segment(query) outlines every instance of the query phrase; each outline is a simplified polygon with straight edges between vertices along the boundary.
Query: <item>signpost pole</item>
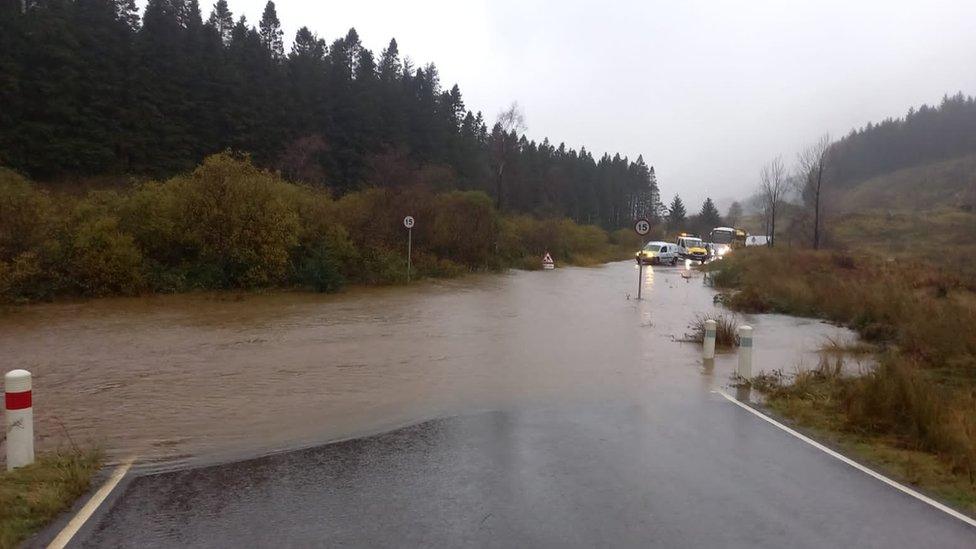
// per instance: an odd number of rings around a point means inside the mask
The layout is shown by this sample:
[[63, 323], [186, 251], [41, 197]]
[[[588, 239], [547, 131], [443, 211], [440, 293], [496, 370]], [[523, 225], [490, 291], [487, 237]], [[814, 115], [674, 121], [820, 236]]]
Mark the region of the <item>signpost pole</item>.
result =
[[403, 222], [404, 227], [408, 229], [408, 253], [407, 276], [407, 282], [409, 283], [411, 279], [412, 255], [412, 229], [415, 224], [415, 219], [409, 215], [404, 217]]
[[[639, 219], [635, 221], [634, 228], [635, 232], [641, 237], [642, 247], [643, 248], [644, 237], [650, 232], [650, 224], [648, 220], [644, 219]], [[642, 297], [643, 275], [644, 265], [639, 251], [637, 258], [637, 262], [639, 266], [639, 273], [637, 299], [641, 301]]]
[[639, 262], [639, 273], [638, 288], [637, 299], [640, 300], [642, 299], [641, 294], [642, 294], [643, 278], [643, 274], [644, 266], [642, 262]]

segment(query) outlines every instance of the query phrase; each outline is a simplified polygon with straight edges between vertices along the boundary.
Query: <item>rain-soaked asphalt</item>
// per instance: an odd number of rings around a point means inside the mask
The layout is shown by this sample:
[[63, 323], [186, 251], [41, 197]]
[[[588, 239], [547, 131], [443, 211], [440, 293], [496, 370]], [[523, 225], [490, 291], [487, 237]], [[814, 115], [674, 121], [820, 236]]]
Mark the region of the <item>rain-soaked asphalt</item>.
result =
[[[648, 269], [643, 302], [635, 301], [637, 271], [629, 262], [597, 268], [526, 272], [327, 297], [292, 294], [247, 297], [239, 301], [187, 296], [35, 307], [0, 320], [0, 359], [35, 370], [35, 408], [43, 444], [55, 445], [59, 423], [102, 442], [113, 459], [135, 456], [138, 464], [128, 481], [73, 542], [93, 547], [517, 546], [974, 547], [976, 530], [844, 464], [728, 402], [713, 389], [727, 387], [735, 355], [720, 356], [712, 368], [701, 365], [698, 346], [675, 342], [695, 313], [713, 313], [712, 292], [682, 267]], [[788, 370], [818, 360], [810, 352], [828, 337], [850, 337], [847, 331], [814, 321], [762, 314], [745, 319], [756, 327], [756, 367]]]

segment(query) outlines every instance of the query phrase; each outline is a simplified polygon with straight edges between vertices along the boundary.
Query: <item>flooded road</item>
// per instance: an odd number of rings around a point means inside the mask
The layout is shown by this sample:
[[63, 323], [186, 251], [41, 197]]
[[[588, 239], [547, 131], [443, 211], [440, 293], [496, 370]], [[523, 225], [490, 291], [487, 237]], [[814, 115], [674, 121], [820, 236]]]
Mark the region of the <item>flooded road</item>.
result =
[[[84, 303], [40, 305], [15, 309], [0, 316], [0, 362], [5, 370], [24, 367], [34, 373], [34, 408], [40, 449], [67, 443], [65, 432], [76, 442], [96, 442], [115, 460], [136, 455], [143, 468], [163, 470], [226, 461], [383, 431], [429, 419], [493, 410], [513, 411], [562, 406], [639, 402], [652, 411], [671, 402], [708, 399], [711, 388], [727, 386], [736, 356], [720, 354], [713, 369], [702, 369], [698, 345], [678, 343], [694, 314], [714, 312], [713, 292], [681, 266], [645, 269], [644, 301], [636, 301], [637, 269], [630, 261], [593, 268], [566, 268], [545, 272], [514, 272], [419, 284], [410, 288], [358, 289], [339, 295], [292, 293], [238, 296], [199, 295], [97, 300]], [[816, 321], [771, 315], [744, 318], [756, 328], [756, 369], [792, 369], [799, 363], [817, 363], [813, 352], [827, 337], [850, 338], [851, 332]]]

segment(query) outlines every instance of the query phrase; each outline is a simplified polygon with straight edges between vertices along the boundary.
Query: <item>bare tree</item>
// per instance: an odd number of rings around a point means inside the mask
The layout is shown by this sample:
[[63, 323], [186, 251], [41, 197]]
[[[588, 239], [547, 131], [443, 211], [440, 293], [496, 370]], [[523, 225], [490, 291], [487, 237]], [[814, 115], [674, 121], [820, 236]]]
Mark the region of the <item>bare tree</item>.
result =
[[777, 209], [782, 202], [787, 190], [787, 182], [786, 171], [780, 156], [778, 156], [762, 167], [760, 174], [760, 193], [763, 198], [763, 206], [769, 223], [768, 244], [771, 247], [775, 245], [776, 219]]
[[513, 146], [517, 146], [518, 136], [525, 131], [526, 127], [524, 113], [516, 100], [510, 106], [498, 114], [493, 132], [499, 135], [494, 135], [492, 151], [494, 159], [496, 180], [496, 196], [497, 208], [501, 211], [503, 204], [503, 177], [507, 158]]
[[805, 196], [809, 196], [813, 206], [813, 249], [819, 249], [821, 240], [821, 207], [822, 187], [824, 182], [831, 142], [830, 135], [826, 133], [821, 136], [819, 140], [798, 154], [798, 168], [802, 177], [797, 179], [805, 188], [800, 190]]
[[741, 204], [737, 201], [733, 201], [728, 208], [726, 216], [726, 222], [732, 227], [737, 227], [743, 215], [743, 209]]

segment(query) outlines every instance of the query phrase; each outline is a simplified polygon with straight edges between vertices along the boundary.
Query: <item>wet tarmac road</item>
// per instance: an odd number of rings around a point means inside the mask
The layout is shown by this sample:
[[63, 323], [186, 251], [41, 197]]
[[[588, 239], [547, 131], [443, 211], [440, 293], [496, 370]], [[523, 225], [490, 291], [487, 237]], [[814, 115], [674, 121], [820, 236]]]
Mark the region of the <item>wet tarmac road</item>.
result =
[[[0, 320], [0, 360], [35, 370], [41, 445], [56, 445], [58, 417], [80, 438], [103, 440], [111, 458], [137, 457], [130, 480], [74, 540], [89, 547], [519, 546], [976, 546], [974, 530], [778, 430], [712, 392], [728, 384], [735, 354], [719, 355], [711, 368], [701, 364], [699, 346], [676, 342], [695, 313], [713, 314], [712, 291], [680, 267], [645, 269], [645, 301], [634, 302], [637, 271], [631, 262], [596, 268], [510, 274], [327, 297], [293, 294], [244, 297], [240, 302], [185, 296], [35, 307]], [[815, 321], [772, 315], [745, 317], [756, 329], [756, 369], [790, 369], [818, 359], [810, 352], [828, 337], [849, 337], [850, 332]], [[328, 441], [385, 432], [371, 437], [323, 446]]]
[[137, 478], [83, 544], [87, 547], [822, 547], [975, 547], [976, 530], [898, 491], [780, 431], [712, 393], [690, 398], [654, 393], [667, 406], [612, 405], [584, 408], [482, 413], [429, 422], [382, 435], [227, 465]]

